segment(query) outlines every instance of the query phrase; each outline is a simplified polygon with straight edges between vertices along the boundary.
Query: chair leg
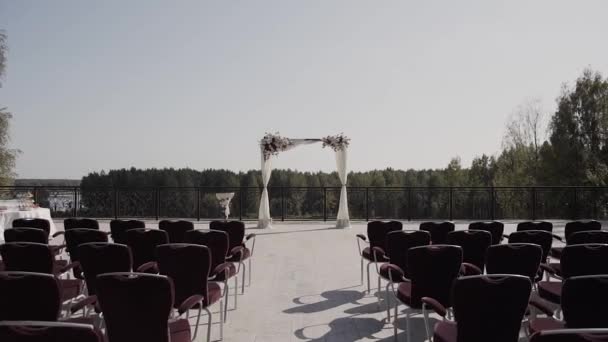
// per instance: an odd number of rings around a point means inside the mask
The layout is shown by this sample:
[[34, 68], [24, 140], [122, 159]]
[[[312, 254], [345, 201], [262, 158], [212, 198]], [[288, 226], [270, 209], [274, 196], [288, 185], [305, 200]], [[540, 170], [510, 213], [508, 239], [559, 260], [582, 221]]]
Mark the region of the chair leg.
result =
[[389, 291], [390, 281], [386, 286], [386, 297], [387, 315], [387, 322], [390, 322], [391, 317], [390, 312], [390, 296]]
[[248, 260], [249, 271], [248, 272], [248, 278], [249, 286], [251, 286], [251, 279], [252, 267], [252, 263], [251, 259], [253, 258], [249, 257]]
[[235, 286], [234, 293], [235, 309], [237, 309], [238, 293], [238, 275], [239, 274], [235, 275]]
[[224, 321], [224, 317], [223, 317], [221, 312], [222, 306], [222, 301], [221, 299], [219, 304], [220, 311], [220, 340], [223, 340], [223, 335]]
[[410, 342], [411, 338], [410, 320], [410, 314], [409, 310], [406, 314], [406, 334], [407, 342]]
[[362, 257], [360, 260], [360, 285], [363, 285], [364, 283], [364, 262]]
[[202, 303], [201, 301], [200, 306], [198, 312], [197, 319], [195, 327], [194, 332], [192, 339], [193, 342], [196, 338], [199, 326], [202, 309]]
[[428, 310], [426, 310], [426, 308], [423, 304], [423, 308], [422, 308], [424, 323], [427, 336], [427, 340], [432, 342], [432, 338], [430, 333], [429, 322], [429, 317]]
[[397, 328], [398, 308], [398, 302], [397, 302], [394, 308], [394, 319], [393, 324], [394, 336], [394, 340], [397, 341], [398, 341]]
[[370, 293], [371, 293], [371, 289], [370, 274], [369, 267], [370, 269], [371, 262], [367, 264], [367, 292]]
[[[211, 335], [212, 319], [212, 315], [211, 311], [207, 308], [203, 309], [207, 312], [208, 318], [208, 325], [207, 338], [207, 342], [211, 342]], [[221, 316], [221, 312], [220, 310], [220, 314]]]
[[247, 270], [245, 264], [241, 262], [241, 267], [243, 271], [242, 272], [242, 282], [241, 280], [242, 286], [242, 294], [244, 294], [245, 288], [245, 284], [246, 274]]
[[380, 309], [380, 301], [381, 293], [380, 295], [381, 283], [381, 278], [378, 274], [378, 285], [376, 294], [378, 306]]
[[[224, 281], [224, 290], [225, 288], [224, 299], [224, 321], [227, 321], [227, 308], [228, 304], [229, 288], [227, 281], [228, 280]], [[221, 307], [220, 309], [220, 315], [221, 313]]]

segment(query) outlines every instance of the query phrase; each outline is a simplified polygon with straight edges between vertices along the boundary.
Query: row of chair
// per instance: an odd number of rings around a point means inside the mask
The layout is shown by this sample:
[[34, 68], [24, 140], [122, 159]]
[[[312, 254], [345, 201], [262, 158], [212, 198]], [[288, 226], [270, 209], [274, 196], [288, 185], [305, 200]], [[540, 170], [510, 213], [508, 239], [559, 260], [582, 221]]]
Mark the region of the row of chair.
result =
[[[21, 316], [8, 312], [0, 313], [0, 321], [5, 320], [55, 321], [60, 317], [65, 319], [82, 310], [84, 318], [92, 311], [103, 312], [105, 327], [110, 341], [119, 341], [131, 332], [136, 332], [132, 339], [140, 339], [147, 324], [145, 320], [131, 327], [121, 325], [121, 315], [128, 313], [124, 318], [145, 314], [156, 315], [156, 320], [163, 316], [164, 309], [168, 302], [155, 298], [171, 298], [170, 307], [182, 315], [192, 308], [199, 308], [194, 337], [197, 333], [201, 310], [205, 310], [209, 316], [209, 329], [206, 337], [209, 341], [212, 315], [208, 308], [211, 304], [220, 303], [221, 334], [223, 334], [223, 322], [227, 316], [229, 279], [235, 278], [235, 308], [238, 288], [238, 274], [245, 271], [245, 260], [249, 260], [249, 283], [251, 283], [251, 260], [255, 244], [255, 235], [245, 236], [243, 222], [211, 222], [209, 231], [195, 230], [191, 221], [162, 221], [158, 229], [146, 229], [144, 222], [133, 220], [125, 221], [115, 220], [110, 223], [110, 233], [100, 231], [98, 223], [91, 219], [78, 220], [70, 219], [65, 222], [65, 231], [54, 236], [64, 235], [65, 247], [71, 262], [61, 267], [57, 267], [56, 248], [48, 244], [48, 239], [39, 239], [40, 233], [48, 234], [41, 220], [30, 220], [28, 227], [18, 221], [17, 227], [5, 231], [5, 244], [0, 246], [0, 252], [6, 272], [0, 275], [0, 293], [17, 298], [19, 289], [29, 289], [19, 284], [19, 280], [38, 278], [39, 284], [34, 288], [42, 288], [42, 276], [55, 281], [55, 290], [59, 297], [41, 291], [42, 298], [56, 298], [60, 305], [54, 317], [38, 317], [25, 314]], [[187, 319], [170, 323], [165, 316], [165, 324], [171, 333], [171, 340], [189, 341], [190, 333]], [[133, 284], [133, 288], [123, 293], [117, 293], [118, 284]], [[61, 275], [72, 269], [75, 279], [65, 279]], [[141, 302], [151, 302], [149, 310], [141, 307]], [[2, 283], [11, 284], [9, 289], [1, 289]], [[36, 235], [38, 241], [25, 241]], [[247, 241], [253, 241], [251, 249], [246, 246]], [[128, 296], [136, 292], [143, 297]], [[162, 341], [157, 336], [149, 341]], [[243, 275], [242, 288], [244, 293], [245, 279]], [[108, 243], [108, 236], [112, 237], [113, 243]], [[164, 293], [149, 293], [160, 290]]]
[[[607, 281], [602, 275], [608, 275], [608, 268], [598, 261], [608, 259], [608, 245], [601, 244], [608, 241], [608, 232], [602, 232], [598, 221], [573, 222], [566, 225], [566, 238], [562, 239], [552, 233], [552, 225], [548, 222], [526, 222], [518, 224], [517, 232], [504, 236], [504, 227], [501, 222], [472, 223], [467, 231], [454, 231], [453, 222], [423, 223], [418, 231], [402, 231], [401, 222], [371, 222], [368, 226], [368, 236], [359, 235], [357, 240], [361, 257], [361, 278], [363, 282], [363, 260], [368, 260], [368, 291], [370, 290], [369, 275], [369, 266], [375, 263], [378, 274], [378, 291], [381, 279], [388, 281], [386, 288], [387, 294], [392, 292], [397, 303], [402, 302], [412, 309], [425, 313], [425, 325], [430, 339], [427, 307], [431, 307], [442, 316], [450, 315], [452, 306], [456, 312], [458, 306], [456, 284], [466, 280], [468, 275], [474, 274], [472, 282], [491, 292], [491, 287], [518, 281], [509, 279], [515, 276], [526, 278], [531, 289], [522, 291], [520, 297], [525, 300], [524, 308], [531, 306], [548, 315], [547, 319], [530, 321], [529, 332], [538, 334], [548, 327], [553, 330], [565, 327], [608, 328], [608, 324], [583, 318], [586, 324], [569, 325], [551, 318], [553, 311], [541, 300], [528, 301], [530, 297], [530, 290], [538, 286], [538, 292], [542, 298], [560, 305], [562, 286], [561, 282], [551, 281], [542, 282], [542, 271], [548, 271], [555, 279], [571, 279], [580, 283], [587, 283]], [[434, 338], [447, 341], [458, 335], [458, 340], [467, 333], [461, 330], [460, 323], [468, 318], [456, 317], [457, 325], [436, 325]], [[560, 263], [549, 263], [549, 255], [553, 255], [552, 239], [566, 240], [566, 247], [560, 248]], [[513, 331], [506, 340], [516, 340], [525, 311], [520, 315], [518, 323], [511, 325]], [[498, 292], [509, 298], [510, 291], [515, 295], [517, 285], [506, 285]], [[472, 308], [479, 309], [475, 303], [467, 305], [462, 303], [459, 310], [463, 313]], [[477, 335], [496, 340], [491, 331], [477, 331]], [[478, 289], [462, 298], [471, 298], [485, 291]], [[359, 241], [369, 240], [370, 245], [362, 250]], [[586, 293], [601, 296], [607, 288], [600, 291], [589, 291]], [[409, 311], [406, 315], [408, 341], [409, 339]], [[387, 296], [387, 316], [390, 321], [390, 304]], [[395, 338], [397, 334], [396, 318], [398, 305], [395, 305]], [[577, 280], [576, 276], [592, 276], [591, 280], [585, 279]], [[509, 244], [499, 245], [504, 237], [509, 239]], [[495, 327], [495, 331], [508, 326], [508, 323], [499, 323], [502, 327]], [[492, 299], [491, 293], [480, 297]], [[465, 288], [476, 288], [473, 284]], [[592, 243], [587, 245], [577, 245], [581, 243]], [[602, 298], [608, 297], [608, 291]], [[498, 323], [504, 319], [495, 319]]]

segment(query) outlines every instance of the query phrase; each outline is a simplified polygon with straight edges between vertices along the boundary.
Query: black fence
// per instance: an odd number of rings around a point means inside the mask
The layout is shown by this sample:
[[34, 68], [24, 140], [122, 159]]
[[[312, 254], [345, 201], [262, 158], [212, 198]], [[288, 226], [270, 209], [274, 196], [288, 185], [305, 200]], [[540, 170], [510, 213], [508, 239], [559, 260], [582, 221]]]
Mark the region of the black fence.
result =
[[[348, 187], [349, 212], [352, 220], [394, 219], [405, 220], [480, 220], [503, 219], [576, 219], [583, 218], [606, 219], [608, 215], [608, 187]], [[51, 209], [53, 216], [58, 218], [75, 216], [101, 218], [183, 218], [203, 220], [222, 218], [223, 213], [214, 194], [222, 192], [234, 192], [230, 207], [232, 218], [243, 220], [257, 220], [261, 189], [256, 187], [196, 187], [112, 188], [50, 187], [19, 187], [0, 187], [0, 198], [18, 198], [30, 193], [37, 204]], [[271, 214], [275, 220], [333, 220], [337, 215], [340, 187], [269, 187]]]

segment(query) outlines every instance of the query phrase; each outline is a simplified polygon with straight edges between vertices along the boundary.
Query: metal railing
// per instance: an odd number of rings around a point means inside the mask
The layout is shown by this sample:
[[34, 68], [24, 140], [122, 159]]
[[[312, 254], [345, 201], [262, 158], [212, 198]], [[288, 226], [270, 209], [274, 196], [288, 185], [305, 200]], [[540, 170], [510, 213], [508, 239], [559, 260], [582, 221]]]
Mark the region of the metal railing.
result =
[[[532, 187], [348, 187], [348, 196], [350, 217], [354, 220], [392, 219], [407, 220], [482, 220], [505, 219], [572, 219], [587, 218], [608, 219], [608, 187], [578, 187], [536, 186]], [[0, 187], [0, 198], [14, 198], [28, 191], [40, 206], [50, 208], [55, 218], [78, 216], [101, 218], [117, 218], [126, 217], [159, 219], [164, 218], [215, 219], [223, 217], [215, 193], [221, 192], [235, 192], [230, 208], [233, 218], [241, 220], [257, 220], [261, 189], [257, 187], [182, 187], [96, 188], [45, 186]], [[333, 220], [337, 215], [340, 187], [269, 187], [271, 214], [275, 220]]]

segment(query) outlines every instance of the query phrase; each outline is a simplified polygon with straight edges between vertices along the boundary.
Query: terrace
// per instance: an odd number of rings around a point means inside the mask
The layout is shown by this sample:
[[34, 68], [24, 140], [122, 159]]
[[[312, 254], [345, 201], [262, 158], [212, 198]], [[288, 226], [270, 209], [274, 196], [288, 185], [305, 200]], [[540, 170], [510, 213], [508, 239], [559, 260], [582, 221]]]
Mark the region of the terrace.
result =
[[[362, 222], [353, 224], [351, 229], [335, 229], [325, 222], [311, 222], [276, 223], [272, 229], [259, 230], [252, 224], [248, 224], [247, 233], [256, 232], [257, 239], [253, 261], [252, 283], [238, 299], [238, 308], [234, 309], [233, 299], [229, 299], [228, 319], [224, 327], [224, 341], [282, 341], [393, 341], [393, 324], [386, 322], [386, 311], [377, 305], [375, 291], [366, 294], [366, 287], [360, 282], [359, 257], [354, 234], [365, 234], [366, 224]], [[422, 316], [415, 316], [412, 322], [412, 341], [422, 341], [426, 339]], [[402, 314], [398, 323], [400, 341], [405, 341], [405, 320]], [[206, 324], [201, 323], [197, 341], [205, 341]], [[505, 233], [514, 232], [516, 221], [505, 221]], [[562, 235], [565, 221], [554, 221], [556, 233]], [[212, 340], [219, 339], [217, 315], [212, 330]], [[419, 222], [404, 222], [404, 229], [418, 229]], [[197, 222], [194, 228], [201, 229], [209, 228], [206, 221]], [[466, 229], [468, 222], [456, 222], [456, 229]], [[101, 230], [109, 230], [108, 221], [101, 221]], [[153, 228], [157, 226], [157, 221], [149, 220], [146, 225]], [[62, 229], [62, 221], [56, 220], [57, 229]], [[374, 287], [376, 278], [375, 271], [371, 279]], [[195, 324], [195, 316], [190, 319], [191, 326]]]

